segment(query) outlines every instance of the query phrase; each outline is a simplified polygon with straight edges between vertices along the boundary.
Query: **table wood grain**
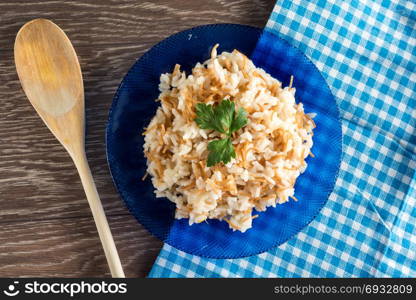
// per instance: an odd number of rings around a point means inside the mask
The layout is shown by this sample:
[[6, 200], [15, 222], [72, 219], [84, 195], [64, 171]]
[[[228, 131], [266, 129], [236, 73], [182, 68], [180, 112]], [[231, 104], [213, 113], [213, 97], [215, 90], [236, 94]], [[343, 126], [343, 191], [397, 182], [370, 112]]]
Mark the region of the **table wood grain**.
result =
[[86, 147], [89, 161], [127, 276], [132, 277], [146, 276], [163, 244], [146, 231], [128, 212], [112, 183], [105, 157], [105, 129], [109, 107], [118, 85], [130, 66], [152, 45], [174, 33], [198, 25], [213, 23], [236, 23], [263, 27], [274, 4], [275, 0], [208, 0], [136, 1], [132, 0], [68, 1], [44, 1], [36, 0], [22, 1], [2, 0], [0, 4], [0, 219], [0, 277], [108, 277], [109, 273], [95, 227], [76, 169], [67, 154], [44, 125], [28, 102], [19, 84], [13, 61], [13, 46], [16, 33], [25, 22], [38, 17], [51, 19], [67, 33], [78, 53], [85, 82], [85, 93], [87, 124]]

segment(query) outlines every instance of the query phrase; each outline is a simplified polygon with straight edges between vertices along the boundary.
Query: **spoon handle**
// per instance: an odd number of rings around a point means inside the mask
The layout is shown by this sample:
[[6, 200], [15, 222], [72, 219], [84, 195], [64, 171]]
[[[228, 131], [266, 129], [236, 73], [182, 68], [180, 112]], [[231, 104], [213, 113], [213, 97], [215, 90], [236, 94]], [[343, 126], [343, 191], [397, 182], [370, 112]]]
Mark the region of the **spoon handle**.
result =
[[112, 277], [115, 278], [124, 278], [125, 276], [117, 250], [114, 242], [113, 237], [106, 218], [105, 213], [90, 170], [85, 153], [78, 156], [74, 156], [73, 159], [79, 173], [92, 213], [106, 257]]

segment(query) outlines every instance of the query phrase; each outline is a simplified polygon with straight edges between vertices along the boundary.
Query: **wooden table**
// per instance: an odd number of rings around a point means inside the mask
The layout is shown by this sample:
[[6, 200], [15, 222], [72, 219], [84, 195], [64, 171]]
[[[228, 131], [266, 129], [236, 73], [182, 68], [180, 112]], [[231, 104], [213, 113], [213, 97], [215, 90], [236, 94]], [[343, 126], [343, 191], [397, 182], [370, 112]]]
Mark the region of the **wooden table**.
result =
[[86, 147], [93, 174], [110, 223], [126, 274], [130, 277], [146, 276], [161, 247], [162, 243], [146, 231], [128, 212], [113, 185], [107, 165], [105, 151], [105, 129], [109, 107], [116, 89], [122, 78], [136, 59], [157, 42], [174, 33], [200, 24], [217, 23], [238, 23], [263, 27], [274, 4], [274, 0], [169, 0], [147, 1], [119, 0], [74, 1], [4, 0], [0, 2], [0, 215], [0, 277], [36, 276], [43, 277], [93, 277], [110, 276], [92, 217], [74, 165], [67, 154], [38, 117], [26, 98], [20, 86], [14, 66], [13, 45], [16, 33], [25, 22], [40, 17], [51, 19], [63, 29], [72, 41], [79, 57], [85, 82], [87, 128]]

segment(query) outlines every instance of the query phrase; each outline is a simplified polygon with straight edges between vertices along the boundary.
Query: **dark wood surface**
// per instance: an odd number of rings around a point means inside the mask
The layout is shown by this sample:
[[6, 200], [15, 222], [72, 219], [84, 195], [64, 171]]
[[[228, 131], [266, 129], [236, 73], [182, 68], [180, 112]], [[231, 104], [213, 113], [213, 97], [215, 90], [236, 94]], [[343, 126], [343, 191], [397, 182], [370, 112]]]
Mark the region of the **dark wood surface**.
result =
[[25, 22], [40, 17], [51, 19], [67, 33], [78, 53], [85, 82], [87, 129], [86, 143], [87, 153], [97, 187], [104, 205], [127, 277], [145, 277], [163, 244], [147, 232], [128, 212], [113, 185], [106, 162], [104, 135], [108, 112], [114, 93], [120, 81], [134, 61], [155, 43], [176, 32], [198, 25], [212, 23], [237, 23], [263, 27], [274, 4], [275, 0], [209, 0], [135, 1], [131, 0], [69, 1], [23, 1], [1, 0], [0, 5], [0, 223], [0, 277], [38, 276], [43, 277], [100, 277], [109, 275], [102, 249], [76, 169], [65, 151], [43, 124], [29, 103], [20, 87], [13, 61], [13, 46], [16, 33]]

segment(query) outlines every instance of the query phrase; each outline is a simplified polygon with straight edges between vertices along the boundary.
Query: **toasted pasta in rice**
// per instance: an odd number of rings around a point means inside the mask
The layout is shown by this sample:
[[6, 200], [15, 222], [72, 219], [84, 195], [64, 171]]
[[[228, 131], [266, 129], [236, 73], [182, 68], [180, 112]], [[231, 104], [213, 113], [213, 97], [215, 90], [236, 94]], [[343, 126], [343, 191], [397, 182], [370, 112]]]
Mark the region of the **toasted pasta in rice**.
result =
[[[245, 231], [252, 227], [252, 221], [256, 216], [253, 210], [264, 211], [267, 207], [286, 202], [291, 198], [295, 200], [294, 187], [297, 178], [305, 169], [307, 165], [305, 159], [311, 152], [314, 123], [310, 115], [305, 113], [302, 104], [295, 102], [295, 89], [291, 86], [283, 88], [281, 83], [256, 66], [243, 54], [236, 50], [217, 55], [217, 45], [211, 50], [211, 58], [203, 63], [197, 63], [188, 77], [177, 64], [172, 73], [161, 74], [159, 87], [160, 94], [157, 100], [162, 103], [144, 133], [145, 137], [144, 152], [147, 159], [147, 171], [151, 176], [157, 197], [165, 197], [176, 204], [176, 218], [189, 218], [189, 224], [199, 223], [209, 219], [225, 220], [233, 230]], [[207, 167], [208, 143], [214, 139], [220, 138], [220, 133], [199, 128], [195, 121], [195, 107], [197, 103], [216, 104], [225, 99], [235, 102], [236, 109], [242, 107], [247, 111], [248, 124], [233, 134], [232, 141], [236, 155], [228, 164], [219, 163], [212, 167]]]

